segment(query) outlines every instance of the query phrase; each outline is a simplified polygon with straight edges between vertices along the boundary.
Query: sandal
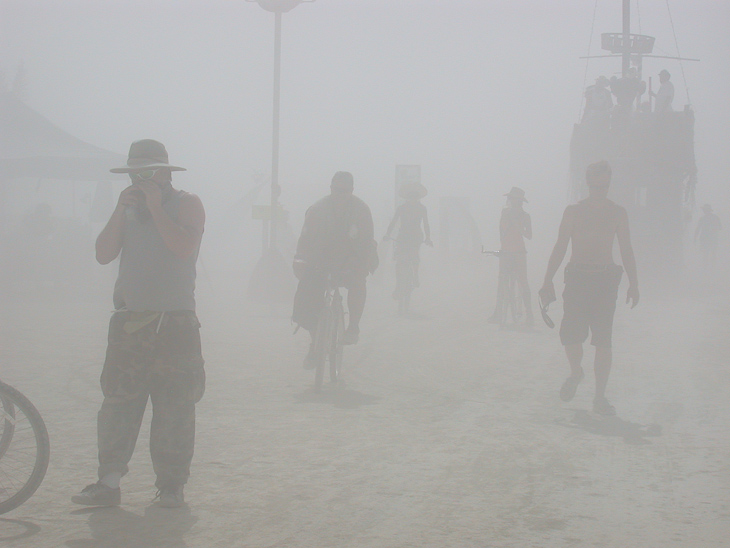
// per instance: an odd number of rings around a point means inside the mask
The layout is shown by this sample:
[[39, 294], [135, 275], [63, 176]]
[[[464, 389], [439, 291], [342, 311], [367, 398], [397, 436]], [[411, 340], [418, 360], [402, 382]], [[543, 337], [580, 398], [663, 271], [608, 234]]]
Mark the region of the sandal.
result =
[[616, 416], [616, 411], [614, 406], [610, 404], [606, 398], [595, 398], [593, 404], [593, 409], [594, 413], [605, 416]]
[[578, 377], [571, 376], [566, 379], [562, 386], [560, 390], [560, 397], [562, 401], [567, 402], [571, 401], [575, 395], [577, 388], [578, 384], [584, 379], [584, 375], [583, 369]]

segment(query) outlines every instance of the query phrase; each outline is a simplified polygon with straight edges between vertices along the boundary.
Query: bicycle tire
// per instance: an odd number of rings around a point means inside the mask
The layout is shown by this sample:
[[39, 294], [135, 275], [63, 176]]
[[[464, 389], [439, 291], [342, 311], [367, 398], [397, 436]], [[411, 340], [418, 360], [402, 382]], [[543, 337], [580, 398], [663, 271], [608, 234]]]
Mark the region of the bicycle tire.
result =
[[0, 433], [0, 459], [7, 450], [11, 443], [15, 427], [15, 423], [14, 419], [15, 415], [14, 407], [8, 398], [3, 397], [2, 392], [0, 392], [0, 416], [2, 416], [2, 430]]
[[9, 402], [13, 410], [12, 420], [6, 413], [3, 420], [14, 422], [13, 434], [7, 448], [0, 461], [0, 515], [18, 507], [34, 494], [44, 479], [50, 459], [50, 443], [47, 429], [40, 414], [30, 401], [16, 389], [0, 381], [0, 394], [4, 405]]
[[322, 310], [318, 323], [315, 340], [315, 356], [316, 360], [315, 375], [315, 392], [321, 391], [323, 383], [325, 363], [327, 357], [330, 326], [329, 310], [326, 308]]
[[334, 383], [338, 381], [340, 377], [343, 355], [344, 346], [342, 340], [344, 333], [344, 311], [341, 303], [333, 304], [334, 314], [334, 320], [331, 326], [332, 332], [330, 343], [329, 355], [330, 375], [330, 381]]

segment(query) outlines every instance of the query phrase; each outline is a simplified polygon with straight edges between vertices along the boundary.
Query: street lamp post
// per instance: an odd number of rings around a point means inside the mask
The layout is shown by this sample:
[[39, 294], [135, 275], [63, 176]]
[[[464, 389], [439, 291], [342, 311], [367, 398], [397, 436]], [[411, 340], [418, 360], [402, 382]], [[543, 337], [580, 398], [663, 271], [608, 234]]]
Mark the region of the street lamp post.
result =
[[[266, 286], [265, 294], [270, 298], [274, 298], [277, 292], [273, 286], [278, 278], [275, 266], [283, 262], [277, 248], [277, 216], [279, 212], [279, 197], [281, 193], [281, 188], [279, 184], [279, 151], [280, 99], [281, 47], [281, 28], [282, 14], [291, 10], [302, 2], [312, 2], [316, 0], [245, 0], [249, 2], [256, 2], [264, 9], [275, 14], [274, 74], [273, 91], [272, 163], [271, 174], [271, 186], [268, 245], [263, 251], [259, 276], [253, 275], [260, 280], [264, 278]], [[250, 290], [251, 295], [261, 295], [260, 287]]]

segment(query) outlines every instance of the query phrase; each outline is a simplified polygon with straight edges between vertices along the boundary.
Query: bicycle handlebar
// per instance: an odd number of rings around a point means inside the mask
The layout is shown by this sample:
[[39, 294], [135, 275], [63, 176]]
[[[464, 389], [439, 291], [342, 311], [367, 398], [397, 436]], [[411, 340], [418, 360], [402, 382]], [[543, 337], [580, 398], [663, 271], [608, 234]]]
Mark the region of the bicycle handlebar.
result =
[[482, 246], [482, 254], [490, 255], [498, 257], [504, 254], [504, 252], [503, 251], [493, 250], [485, 250], [484, 246]]

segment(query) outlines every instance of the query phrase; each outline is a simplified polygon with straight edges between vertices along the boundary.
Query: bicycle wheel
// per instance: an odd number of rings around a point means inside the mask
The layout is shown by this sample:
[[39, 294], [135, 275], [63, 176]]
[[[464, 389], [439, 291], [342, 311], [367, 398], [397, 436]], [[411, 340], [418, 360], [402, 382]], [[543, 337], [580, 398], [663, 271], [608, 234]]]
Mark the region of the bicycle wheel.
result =
[[9, 399], [9, 398], [3, 396], [3, 394], [0, 390], [0, 420], [2, 421], [0, 435], [0, 459], [7, 450], [11, 442], [15, 427], [15, 423], [14, 419], [15, 413], [14, 407]]
[[[0, 381], [1, 418], [4, 423], [13, 423], [12, 432], [3, 455], [0, 459], [0, 515], [20, 506], [35, 492], [44, 478], [50, 458], [50, 444], [47, 430], [41, 415], [27, 398], [17, 390]], [[3, 438], [5, 433], [5, 428], [3, 428]]]
[[329, 352], [330, 379], [333, 383], [339, 380], [341, 370], [343, 355], [343, 350], [344, 346], [342, 342], [342, 338], [344, 334], [344, 311], [341, 302], [333, 304], [333, 317], [334, 321], [331, 322], [331, 332]]
[[318, 322], [315, 340], [315, 355], [316, 359], [315, 376], [315, 391], [321, 391], [324, 375], [325, 363], [329, 349], [330, 329], [330, 312], [328, 308], [323, 309]]

